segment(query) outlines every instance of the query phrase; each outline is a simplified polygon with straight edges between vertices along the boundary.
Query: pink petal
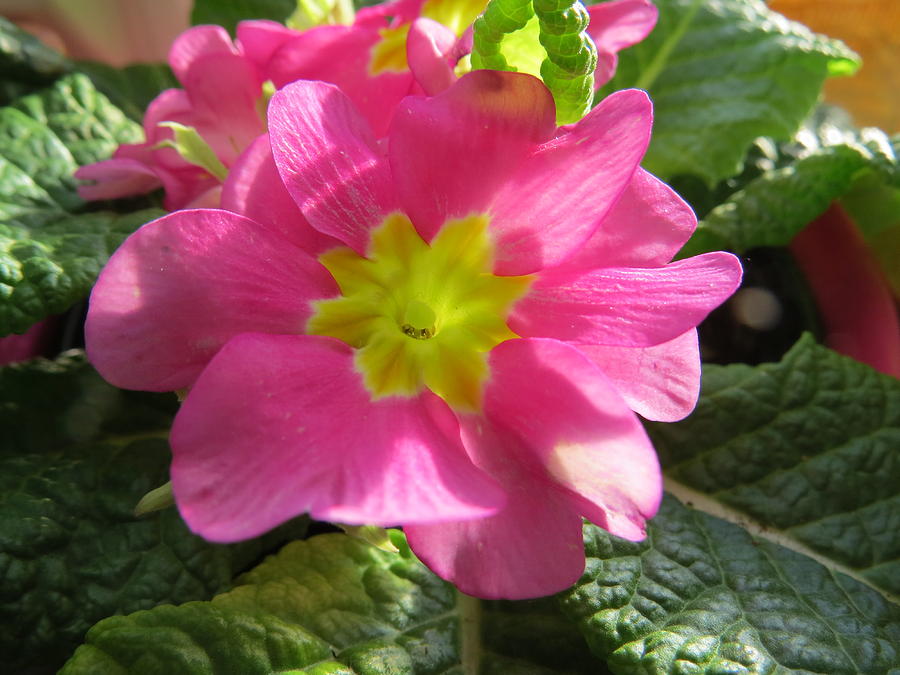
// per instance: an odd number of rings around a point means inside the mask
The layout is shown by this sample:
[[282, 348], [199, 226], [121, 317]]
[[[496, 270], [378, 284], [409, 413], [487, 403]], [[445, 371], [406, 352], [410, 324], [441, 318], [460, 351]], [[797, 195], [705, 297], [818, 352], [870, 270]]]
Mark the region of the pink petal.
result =
[[250, 331], [274, 333], [303, 333], [312, 300], [337, 294], [337, 288], [330, 274], [319, 263], [271, 229], [240, 216], [221, 210], [178, 211], [144, 226], [128, 238], [107, 263], [93, 290], [85, 329], [88, 357], [106, 379], [120, 388], [165, 391], [188, 388], [222, 345], [235, 335]]
[[193, 64], [184, 81], [192, 106], [189, 125], [194, 127], [226, 166], [233, 164], [237, 157], [265, 128], [257, 104], [262, 90], [256, 73], [251, 64], [242, 56], [234, 54], [199, 57]]
[[31, 359], [41, 355], [49, 347], [58, 324], [57, 318], [51, 317], [34, 324], [22, 334], [10, 334], [0, 338], [0, 366]]
[[97, 181], [92, 185], [82, 185], [78, 187], [78, 193], [81, 198], [87, 200], [105, 200], [148, 193], [162, 185], [156, 173], [147, 165], [139, 161], [131, 159], [110, 159], [81, 167], [74, 173], [75, 179]]
[[586, 269], [602, 267], [657, 267], [669, 262], [681, 248], [696, 228], [697, 220], [693, 210], [669, 186], [639, 167], [622, 195], [588, 241], [559, 267], [569, 269]]
[[[433, 572], [455, 584], [462, 593], [485, 599], [525, 599], [549, 595], [573, 585], [583, 573], [585, 562], [582, 539], [582, 520], [565, 495], [536, 479], [524, 468], [514, 465], [508, 470], [494, 473], [508, 494], [507, 505], [496, 515], [477, 520], [426, 525], [407, 525], [404, 530], [413, 551]], [[496, 440], [491, 444], [498, 453], [505, 447]]]
[[167, 89], [162, 92], [149, 104], [144, 116], [143, 125], [147, 143], [152, 146], [164, 137], [170, 137], [170, 130], [159, 128], [159, 123], [165, 121], [187, 122], [192, 109], [192, 105], [186, 92], [182, 89]]
[[598, 50], [598, 56], [597, 65], [594, 72], [594, 86], [595, 90], [599, 89], [613, 77], [617, 69], [618, 58], [616, 53], [603, 52]]
[[326, 250], [342, 245], [339, 241], [321, 233], [310, 226], [282, 182], [273, 158], [268, 135], [264, 134], [251, 144], [231, 169], [223, 187], [221, 204], [222, 208], [245, 216], [257, 222], [266, 224], [297, 246], [315, 257]]
[[[189, 126], [196, 126], [196, 117], [193, 106], [186, 91], [171, 89], [163, 92], [151, 102], [145, 114], [143, 123], [146, 140], [145, 145], [132, 147], [142, 148], [148, 162], [155, 167], [173, 170], [191, 169], [198, 172], [198, 167], [190, 164], [179, 155], [172, 147], [157, 147], [162, 141], [173, 139], [173, 133], [171, 129], [159, 126], [161, 122], [175, 122]], [[114, 156], [118, 156], [123, 146], [119, 147]]]
[[[143, 124], [147, 143], [137, 146], [131, 146], [136, 150], [141, 149], [148, 162], [156, 168], [179, 171], [186, 169], [196, 172], [202, 170], [183, 159], [172, 147], [157, 147], [162, 141], [173, 139], [173, 133], [171, 129], [159, 126], [161, 122], [175, 122], [189, 126], [195, 126], [197, 122], [193, 105], [186, 91], [178, 88], [164, 91], [151, 102], [145, 114]], [[120, 146], [114, 155], [118, 157], [124, 146]]]
[[567, 489], [577, 499], [573, 503], [580, 513], [617, 536], [635, 540], [644, 538], [644, 521], [656, 513], [662, 494], [662, 478], [655, 452], [640, 423], [605, 376], [579, 350], [554, 340], [526, 339], [503, 342], [488, 355], [491, 377], [485, 392], [484, 415], [496, 427], [517, 438], [546, 467], [547, 480]]
[[402, 98], [410, 93], [413, 82], [412, 74], [407, 70], [400, 72], [386, 72], [373, 76], [369, 71], [372, 51], [382, 38], [377, 27], [351, 26], [323, 26], [309, 29], [283, 45], [273, 56], [267, 68], [267, 75], [280, 88], [299, 79], [319, 80], [338, 85], [369, 123], [377, 137], [384, 137], [396, 107]]
[[191, 28], [180, 35], [173, 43], [169, 53], [169, 63], [176, 77], [184, 84], [188, 72], [198, 59], [210, 55], [238, 54], [227, 31], [220, 26], [202, 25]]
[[632, 410], [649, 420], [665, 422], [673, 422], [685, 418], [695, 407], [700, 392], [700, 357], [696, 330], [692, 329], [674, 339], [652, 347], [640, 348], [587, 345], [579, 345], [579, 350], [590, 358], [607, 376]]
[[599, 88], [613, 77], [617, 66], [617, 52], [641, 41], [653, 30], [658, 17], [658, 10], [650, 0], [615, 0], [587, 7], [590, 18], [588, 33], [594, 41], [598, 52], [598, 64], [595, 70], [595, 87]]
[[474, 463], [498, 480], [509, 495], [506, 507], [497, 514], [479, 521], [404, 528], [414, 552], [437, 574], [452, 581], [465, 593], [486, 598], [522, 599], [555, 593], [575, 583], [584, 568], [580, 513], [619, 536], [642, 539], [646, 520], [656, 512], [662, 493], [661, 475], [654, 451], [640, 424], [601, 372], [575, 349], [550, 340], [510, 340], [498, 346], [490, 354], [491, 376], [485, 394], [484, 417], [463, 417], [463, 440]]
[[448, 56], [457, 42], [457, 37], [452, 31], [441, 24], [428, 18], [419, 18], [412, 22], [407, 39], [407, 62], [414, 77], [427, 95], [436, 95], [446, 89], [457, 79]]
[[558, 136], [534, 149], [533, 153], [505, 183], [494, 197], [491, 209], [494, 238], [497, 247], [495, 269], [498, 274], [513, 275], [528, 274], [548, 266], [557, 265], [574, 253], [594, 231], [628, 186], [649, 142], [652, 119], [652, 106], [645, 92], [637, 90], [623, 90], [610, 95], [577, 124], [561, 128]]
[[588, 33], [596, 44], [598, 51], [614, 53], [640, 42], [653, 30], [658, 17], [658, 10], [651, 0], [615, 0], [592, 5], [587, 8], [590, 18]]
[[671, 263], [663, 267], [649, 269], [620, 267], [583, 270], [552, 269], [543, 271], [526, 294], [513, 308], [508, 324], [516, 334], [528, 337], [550, 337], [579, 344], [595, 344], [631, 347], [650, 347], [672, 339], [694, 327], [737, 289], [742, 271], [737, 257], [723, 252], [715, 252]]
[[386, 214], [396, 209], [396, 199], [388, 165], [370, 129], [348, 99], [336, 86], [322, 82], [298, 81], [275, 93], [269, 105], [269, 130], [275, 162], [285, 186], [311, 225], [321, 232], [339, 239], [362, 255], [366, 251], [370, 230], [381, 222]]
[[241, 53], [245, 55], [257, 68], [261, 72], [265, 72], [271, 58], [280, 47], [290, 40], [298, 36], [297, 31], [275, 21], [265, 20], [250, 20], [238, 22], [236, 29], [236, 34]]
[[360, 8], [357, 12], [353, 26], [368, 26], [381, 27], [387, 25], [396, 25], [410, 22], [420, 15], [426, 0], [394, 0]]
[[551, 137], [555, 128], [555, 108], [549, 92], [539, 80], [525, 74], [482, 70], [472, 72], [459, 79], [451, 88], [432, 98], [409, 97], [398, 106], [390, 132], [389, 156], [401, 203], [423, 238], [429, 241], [448, 218], [465, 216], [475, 212], [487, 212], [498, 190], [536, 145]]
[[821, 314], [826, 331], [825, 342], [829, 347], [900, 379], [900, 318], [895, 300], [892, 296], [888, 280], [855, 224], [839, 204], [834, 204], [793, 239], [790, 250], [807, 279]]
[[186, 208], [202, 197], [221, 185], [217, 179], [196, 166], [185, 164], [183, 168], [171, 169], [157, 166], [155, 170], [162, 181], [166, 196], [163, 205], [167, 210], [172, 211]]
[[221, 200], [222, 186], [218, 184], [203, 192], [193, 199], [184, 207], [187, 209], [198, 209], [219, 208]]
[[[155, 139], [152, 143], [119, 146], [114, 154], [114, 159], [130, 159], [138, 162], [150, 169], [162, 184], [165, 193], [164, 206], [170, 211], [186, 208], [204, 195], [220, 185], [219, 181], [201, 168], [185, 161], [171, 148], [154, 149], [154, 144], [172, 135], [171, 130], [160, 127], [157, 131]], [[180, 119], [171, 120], [191, 124], [193, 120], [187, 115], [182, 115]], [[145, 124], [149, 117], [145, 117]]]
[[504, 492], [469, 462], [460, 442], [455, 416], [441, 400], [429, 392], [413, 398], [391, 397], [373, 402], [354, 367], [352, 349], [337, 340], [322, 337], [245, 334], [232, 339], [201, 374], [177, 416], [171, 434], [173, 490], [182, 515], [194, 531], [213, 541], [233, 541], [255, 536], [300, 513], [308, 512], [315, 518], [358, 524], [430, 523], [488, 516], [504, 503]]

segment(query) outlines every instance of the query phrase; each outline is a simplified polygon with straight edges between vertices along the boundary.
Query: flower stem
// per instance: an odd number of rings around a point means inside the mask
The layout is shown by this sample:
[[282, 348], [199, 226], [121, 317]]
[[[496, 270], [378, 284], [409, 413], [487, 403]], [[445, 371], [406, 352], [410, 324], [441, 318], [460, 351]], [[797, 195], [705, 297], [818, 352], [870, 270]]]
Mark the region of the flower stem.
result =
[[460, 618], [461, 640], [461, 661], [464, 675], [478, 675], [480, 666], [481, 652], [481, 601], [477, 598], [472, 597], [457, 591], [457, 607]]

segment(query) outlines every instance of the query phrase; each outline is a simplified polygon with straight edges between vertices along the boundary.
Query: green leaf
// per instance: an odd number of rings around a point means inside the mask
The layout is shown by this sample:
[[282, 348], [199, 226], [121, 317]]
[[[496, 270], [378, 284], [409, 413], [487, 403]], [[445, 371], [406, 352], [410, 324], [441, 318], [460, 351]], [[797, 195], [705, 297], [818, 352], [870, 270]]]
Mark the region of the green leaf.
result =
[[315, 670], [299, 672], [320, 674], [353, 672], [332, 667], [332, 655], [328, 645], [298, 626], [289, 624], [269, 614], [235, 612], [205, 603], [191, 603], [180, 607], [162, 606], [152, 611], [106, 620], [90, 631], [88, 645], [80, 647], [75, 656], [60, 672], [69, 674], [90, 673], [161, 675], [204, 673], [232, 673], [244, 675], [298, 672], [293, 669], [317, 663]]
[[[96, 89], [88, 77], [80, 74], [73, 74], [56, 81], [52, 87], [17, 101], [13, 107], [45, 126], [66, 146], [75, 162], [80, 166], [109, 158], [119, 144], [143, 142], [144, 138], [142, 128], [127, 117]], [[3, 157], [7, 156], [4, 148]]]
[[[64, 311], [88, 294], [98, 274], [112, 253], [128, 235], [144, 223], [162, 215], [162, 211], [151, 209], [123, 215], [110, 212], [100, 212], [71, 216], [60, 214], [51, 222], [27, 224], [37, 214], [23, 210], [17, 213], [15, 219], [0, 224], [0, 335], [23, 331], [41, 319]], [[37, 217], [45, 217], [50, 214], [42, 213]], [[0, 170], [0, 182], [4, 176]]]
[[28, 93], [37, 87], [45, 86], [67, 71], [70, 65], [62, 55], [47, 47], [36, 38], [18, 28], [5, 18], [0, 17], [0, 105], [4, 105], [12, 100]]
[[741, 162], [753, 140], [761, 135], [786, 140], [795, 132], [816, 102], [826, 75], [851, 75], [859, 65], [856, 55], [839, 42], [812, 34], [804, 27], [768, 10], [762, 0], [657, 0], [659, 18], [656, 28], [644, 41], [620, 53], [617, 74], [601, 93], [629, 87], [647, 88], [655, 105], [654, 135], [643, 166], [664, 179], [680, 174], [696, 174], [710, 184], [740, 172]]
[[268, 19], [284, 23], [297, 8], [297, 0], [230, 0], [226, 3], [219, 0], [195, 0], [191, 16], [191, 25], [208, 24], [215, 24], [223, 26], [233, 35], [238, 22], [243, 20], [260, 19]]
[[744, 673], [826, 673], [830, 675], [892, 673], [900, 666], [900, 610], [866, 585], [831, 570], [802, 555], [750, 535], [740, 527], [682, 505], [672, 497], [666, 497], [659, 514], [651, 522], [647, 540], [637, 543], [621, 540], [590, 524], [585, 527], [587, 571], [577, 585], [561, 597], [564, 611], [577, 622], [596, 655], [607, 659], [616, 675], [717, 675]]
[[883, 132], [872, 128], [857, 130], [835, 124], [826, 110], [812, 119], [797, 136], [794, 144], [781, 147], [774, 158], [780, 167], [763, 173], [749, 182], [708, 213], [700, 222], [694, 235], [679, 255], [683, 257], [725, 248], [740, 253], [760, 246], [787, 246], [798, 232], [824, 212], [833, 201], [846, 197], [851, 211], [868, 236], [873, 236], [900, 221], [900, 166], [894, 146]]
[[122, 68], [116, 68], [102, 63], [81, 61], [76, 64], [78, 70], [88, 75], [97, 89], [132, 120], [142, 121], [148, 105], [162, 91], [169, 88], [179, 88], [180, 84], [167, 64], [135, 64]]
[[705, 495], [728, 508], [737, 519], [788, 546], [817, 556], [821, 561], [887, 593], [900, 594], [900, 453], [900, 381], [816, 344], [807, 334], [777, 363], [752, 368], [744, 365], [705, 366], [701, 399], [694, 413], [681, 423], [648, 425], [672, 490], [685, 500], [695, 501]]
[[167, 479], [170, 456], [166, 439], [175, 401], [171, 395], [124, 392], [105, 384], [79, 354], [65, 356], [55, 362], [39, 361], [0, 368], [0, 621], [5, 627], [0, 639], [5, 666], [15, 672], [23, 668], [57, 668], [74, 650], [91, 624], [111, 614], [132, 612], [162, 603], [205, 599], [229, 586], [232, 578], [284, 537], [302, 534], [301, 522], [268, 538], [233, 546], [212, 545], [189, 533], [174, 508], [140, 520], [131, 513], [140, 496]]
[[89, 631], [86, 641], [61, 672], [67, 675], [102, 672], [129, 673], [198, 673], [237, 672], [248, 675], [296, 670], [314, 674], [455, 673], [496, 673], [604, 673], [604, 667], [590, 656], [576, 630], [562, 618], [552, 600], [520, 603], [484, 602], [458, 595], [453, 587], [437, 578], [412, 556], [386, 552], [355, 539], [335, 533], [289, 544], [281, 552], [241, 578], [239, 586], [207, 603], [193, 603], [176, 608], [166, 607], [102, 621]]
[[110, 212], [76, 213], [85, 209], [72, 174], [80, 166], [107, 158], [120, 143], [139, 141], [143, 135], [138, 125], [128, 119], [96, 90], [85, 75], [70, 75], [57, 80], [52, 87], [19, 100], [15, 105], [0, 109], [0, 335], [27, 330], [30, 325], [54, 313], [59, 313], [86, 296], [110, 254], [132, 230], [162, 212], [146, 211], [123, 215]]
[[575, 122], [585, 115], [593, 98], [594, 72], [597, 62], [596, 47], [586, 31], [590, 19], [582, 2], [567, 0], [490, 0], [483, 14], [474, 21], [473, 68], [479, 68], [528, 73], [541, 78], [553, 94], [557, 110], [557, 123], [564, 124]]

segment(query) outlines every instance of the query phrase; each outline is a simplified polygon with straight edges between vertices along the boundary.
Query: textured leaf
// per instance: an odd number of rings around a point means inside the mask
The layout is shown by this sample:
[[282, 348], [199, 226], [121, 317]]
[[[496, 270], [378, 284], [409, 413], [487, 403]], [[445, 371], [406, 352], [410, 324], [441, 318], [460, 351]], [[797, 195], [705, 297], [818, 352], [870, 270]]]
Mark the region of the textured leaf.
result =
[[588, 563], [585, 575], [562, 599], [564, 611], [578, 623], [595, 653], [607, 659], [616, 675], [825, 673], [829, 675], [878, 674], [895, 673], [900, 666], [900, 608], [858, 581], [832, 571], [802, 555], [750, 535], [740, 527], [682, 505], [672, 497], [667, 497], [658, 516], [651, 521], [647, 541], [635, 543], [617, 539], [590, 524], [584, 528]]
[[102, 621], [88, 633], [87, 640], [61, 672], [70, 675], [101, 672], [154, 674], [239, 672], [248, 675], [298, 669], [318, 675], [407, 673], [428, 674], [475, 672], [479, 662], [483, 673], [605, 673], [603, 666], [590, 656], [576, 631], [562, 619], [552, 601], [521, 603], [485, 603], [459, 595], [410, 556], [392, 553], [337, 533], [292, 543], [241, 579], [241, 585], [207, 603], [193, 603], [177, 608], [165, 607]]
[[152, 611], [104, 621], [89, 632], [89, 645], [80, 647], [75, 656], [60, 673], [95, 673], [157, 675], [205, 673], [232, 673], [244, 675], [296, 672], [294, 668], [316, 664], [315, 670], [307, 671], [318, 675], [351, 673], [346, 669], [335, 667], [328, 644], [296, 626], [264, 613], [241, 613], [219, 608], [208, 603], [191, 603], [180, 607], [162, 606]]
[[138, 226], [159, 214], [150, 210], [121, 216], [108, 211], [74, 215], [86, 207], [77, 194], [73, 172], [81, 165], [107, 158], [119, 143], [139, 140], [142, 130], [95, 90], [89, 79], [81, 74], [60, 78], [52, 87], [19, 100], [15, 105], [0, 109], [0, 335], [22, 331], [46, 316], [63, 311], [87, 295], [101, 267], [121, 241]]
[[701, 221], [694, 235], [679, 255], [688, 256], [724, 248], [740, 253], [760, 246], [787, 246], [798, 232], [824, 212], [833, 201], [846, 197], [852, 213], [870, 236], [875, 236], [884, 228], [900, 222], [900, 166], [894, 146], [884, 133], [876, 129], [854, 130], [834, 124], [831, 120], [814, 118], [797, 136], [797, 142], [780, 148], [773, 157], [779, 166], [756, 177], [708, 213]]
[[[142, 224], [163, 214], [155, 209], [122, 215], [106, 211], [73, 216], [61, 215], [51, 222], [35, 227], [0, 222], [0, 334], [23, 331], [40, 319], [63, 311], [88, 294], [97, 276], [111, 254], [125, 238]], [[34, 214], [20, 212], [16, 220], [20, 223]]]
[[89, 78], [80, 74], [74, 74], [57, 80], [52, 87], [16, 102], [13, 106], [38, 122], [43, 124], [61, 140], [79, 166], [108, 158], [119, 144], [143, 142], [143, 132], [140, 126], [128, 118], [94, 87]]
[[28, 93], [36, 87], [47, 85], [69, 69], [69, 64], [63, 56], [46, 46], [36, 38], [18, 28], [5, 18], [0, 17], [0, 106]]
[[650, 431], [668, 478], [692, 491], [709, 495], [788, 545], [808, 548], [827, 562], [889, 593], [900, 594], [900, 398], [900, 381], [816, 344], [807, 335], [778, 363], [753, 368], [742, 365], [705, 367], [702, 397], [695, 412], [682, 423], [650, 425]]
[[541, 78], [552, 93], [557, 107], [557, 123], [562, 124], [576, 122], [588, 111], [593, 97], [594, 73], [597, 63], [597, 49], [586, 32], [589, 17], [583, 3], [569, 0], [490, 0], [484, 12], [474, 23], [473, 68], [526, 72]]
[[92, 62], [77, 62], [77, 68], [89, 76], [97, 89], [132, 120], [141, 121], [148, 105], [160, 92], [168, 88], [177, 88], [181, 86], [167, 64], [135, 64], [122, 68], [116, 68], [102, 63]]
[[680, 174], [696, 174], [710, 184], [738, 173], [744, 156], [753, 139], [763, 135], [787, 141], [812, 109], [827, 75], [851, 74], [859, 66], [854, 54], [839, 42], [814, 35], [804, 27], [768, 10], [762, 0], [658, 0], [659, 18], [656, 28], [644, 41], [620, 53], [617, 74], [602, 92], [634, 86], [648, 90], [656, 107], [653, 138], [643, 166], [664, 179]]
[[226, 3], [219, 0], [195, 0], [191, 16], [192, 25], [207, 24], [215, 24], [223, 26], [233, 35], [237, 23], [242, 20], [255, 19], [269, 19], [283, 23], [297, 8], [297, 0], [230, 0]]
[[208, 598], [229, 585], [235, 573], [247, 567], [276, 541], [303, 533], [300, 522], [269, 537], [236, 546], [211, 545], [189, 533], [174, 508], [138, 521], [131, 512], [142, 494], [167, 480], [170, 457], [166, 437], [173, 410], [174, 396], [123, 392], [104, 383], [79, 355], [68, 355], [55, 362], [38, 361], [0, 369], [0, 580], [0, 621], [5, 627], [0, 638], [5, 667], [16, 673], [27, 667], [57, 667], [70, 655], [92, 623], [113, 613], [131, 612], [159, 604]]

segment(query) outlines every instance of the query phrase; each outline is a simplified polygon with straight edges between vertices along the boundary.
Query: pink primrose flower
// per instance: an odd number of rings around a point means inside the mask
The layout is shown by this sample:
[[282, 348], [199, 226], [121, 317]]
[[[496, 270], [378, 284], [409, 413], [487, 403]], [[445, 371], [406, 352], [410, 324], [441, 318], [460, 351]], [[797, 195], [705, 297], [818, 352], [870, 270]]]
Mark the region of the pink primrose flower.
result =
[[411, 547], [433, 570], [468, 594], [519, 599], [553, 593], [573, 583], [583, 571], [582, 515], [619, 536], [639, 540], [662, 495], [661, 475], [654, 451], [633, 409], [652, 419], [676, 419], [691, 411], [700, 379], [695, 325], [735, 290], [742, 274], [736, 258], [722, 252], [669, 263], [697, 223], [675, 192], [638, 167], [649, 141], [652, 105], [644, 92], [628, 89], [609, 96], [577, 124], [556, 128], [553, 98], [540, 81], [526, 74], [479, 71], [468, 74], [435, 98], [407, 97], [398, 107], [384, 142], [337, 87], [322, 82], [296, 81], [275, 94], [268, 109], [271, 150], [257, 140], [223, 187], [223, 202], [240, 206], [243, 213], [208, 209], [179, 211], [143, 226], [114, 254], [93, 291], [86, 327], [88, 357], [106, 378], [120, 387], [153, 390], [190, 389], [172, 427], [172, 481], [176, 501], [189, 527], [209, 540], [232, 541], [256, 535], [299, 513], [354, 524], [404, 525]]
[[[618, 52], [643, 40], [654, 29], [659, 12], [651, 0], [613, 0], [586, 7], [590, 20], [588, 32], [597, 47], [598, 61], [594, 74], [594, 86], [598, 89], [612, 78], [616, 69]], [[457, 68], [460, 60], [472, 52], [472, 34], [471, 29], [459, 34], [424, 14], [412, 22], [407, 43], [407, 60], [417, 83], [425, 92], [432, 95], [444, 90], [457, 78]]]
[[[141, 194], [163, 187], [166, 193], [165, 206], [170, 210], [192, 207], [218, 206], [223, 176], [185, 160], [176, 150], [160, 145], [173, 139], [173, 130], [160, 124], [172, 121], [195, 130], [212, 151], [224, 175], [253, 140], [265, 131], [266, 98], [262, 88], [267, 81], [278, 88], [297, 79], [316, 79], [337, 84], [354, 100], [379, 135], [383, 137], [395, 105], [415, 87], [405, 59], [405, 41], [410, 19], [426, 0], [402, 0], [359, 11], [353, 26], [333, 25], [298, 31], [272, 21], [247, 21], [239, 23], [235, 43], [221, 26], [197, 26], [178, 36], [169, 53], [169, 63], [184, 88], [166, 90], [150, 104], [144, 119], [145, 143], [119, 146], [111, 159], [78, 169], [75, 177], [94, 183], [80, 187], [78, 192], [87, 200], [110, 199]], [[444, 0], [431, 0], [432, 4], [450, 5]]]
[[222, 177], [213, 175], [209, 170], [187, 161], [174, 149], [159, 145], [173, 139], [173, 131], [160, 123], [174, 122], [194, 129], [210, 148], [224, 170], [231, 166], [243, 150], [264, 131], [265, 100], [262, 89], [265, 78], [246, 57], [240, 45], [234, 44], [226, 31], [219, 26], [199, 26], [182, 33], [173, 44], [169, 54], [169, 63], [184, 89], [170, 89], [163, 92], [150, 104], [144, 118], [145, 143], [119, 146], [111, 159], [79, 168], [75, 177], [96, 183], [79, 187], [79, 194], [86, 200], [110, 199], [145, 193], [162, 186], [166, 189], [165, 206], [170, 210], [194, 206], [217, 206]]
[[324, 25], [301, 31], [296, 31], [274, 22], [256, 21], [239, 23], [237, 36], [252, 61], [279, 88], [299, 79], [320, 80], [338, 85], [367, 120], [378, 137], [385, 136], [395, 108], [404, 97], [413, 93], [421, 93], [407, 62], [407, 37], [415, 19], [426, 16], [454, 39], [463, 34], [486, 5], [485, 0], [397, 0], [362, 9], [357, 14], [353, 25]]
[[[301, 78], [336, 83], [361, 111], [379, 138], [385, 134], [397, 105], [407, 94], [444, 91], [456, 77], [454, 70], [458, 61], [472, 50], [472, 22], [484, 8], [485, 0], [397, 0], [360, 10], [352, 26], [329, 25], [298, 31], [272, 21], [247, 21], [239, 23], [235, 43], [220, 26], [197, 26], [181, 34], [170, 49], [169, 61], [184, 89], [167, 90], [151, 103], [144, 118], [145, 143], [119, 146], [112, 158], [78, 169], [75, 177], [92, 183], [78, 188], [82, 198], [89, 200], [111, 199], [147, 193], [162, 186], [166, 193], [164, 204], [170, 210], [191, 207], [218, 206], [223, 176], [185, 160], [174, 149], [160, 145], [173, 139], [173, 130], [159, 124], [172, 121], [194, 129], [211, 149], [224, 174], [231, 169], [240, 153], [265, 129], [263, 117], [266, 103], [262, 85], [269, 81], [276, 89]], [[657, 13], [650, 0], [617, 0], [587, 8], [591, 16], [590, 32], [598, 46], [597, 86], [610, 79], [616, 67], [616, 51], [642, 40], [655, 24]]]

